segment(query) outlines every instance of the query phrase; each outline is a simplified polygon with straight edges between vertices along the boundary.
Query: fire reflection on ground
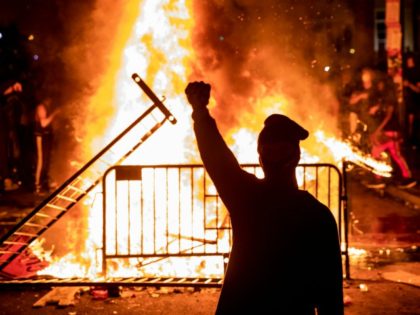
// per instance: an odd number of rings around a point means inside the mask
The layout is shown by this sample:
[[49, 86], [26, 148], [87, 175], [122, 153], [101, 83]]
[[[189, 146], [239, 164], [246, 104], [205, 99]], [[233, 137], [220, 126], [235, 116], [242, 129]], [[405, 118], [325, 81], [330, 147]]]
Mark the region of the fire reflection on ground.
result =
[[352, 247], [349, 248], [350, 260], [352, 266], [363, 269], [367, 269], [369, 270], [378, 268], [398, 262], [414, 262], [420, 260], [420, 252], [419, 247], [415, 246], [411, 246], [404, 248], [400, 247], [396, 248], [390, 248], [384, 247], [372, 249], [363, 249]]

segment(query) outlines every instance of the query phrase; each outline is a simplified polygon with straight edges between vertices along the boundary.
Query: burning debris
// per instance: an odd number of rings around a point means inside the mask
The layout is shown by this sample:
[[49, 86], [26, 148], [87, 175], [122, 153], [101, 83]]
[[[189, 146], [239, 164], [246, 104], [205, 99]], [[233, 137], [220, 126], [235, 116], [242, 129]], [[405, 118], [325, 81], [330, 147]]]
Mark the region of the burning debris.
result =
[[[142, 98], [130, 79], [133, 72], [142, 74], [157, 93], [166, 92], [167, 104], [178, 120], [176, 128], [163, 128], [149, 141], [136, 150], [125, 160], [125, 164], [193, 163], [199, 160], [192, 138], [192, 128], [183, 92], [187, 78], [207, 78], [215, 87], [215, 98], [210, 104], [224, 132], [230, 135], [231, 143], [242, 162], [257, 163], [257, 158], [249, 153], [247, 148], [256, 147], [256, 133], [267, 114], [279, 112], [294, 116], [299, 121], [304, 121], [317, 136], [309, 140], [301, 162], [324, 162], [338, 164], [344, 159], [361, 160], [353, 150], [337, 140], [336, 105], [331, 92], [315, 73], [315, 69], [330, 67], [326, 62], [326, 55], [336, 54], [329, 42], [320, 42], [324, 29], [335, 30], [331, 25], [335, 23], [350, 27], [352, 22], [346, 15], [346, 9], [339, 5], [331, 7], [320, 4], [291, 6], [275, 1], [262, 5], [260, 1], [195, 1], [190, 8], [184, 1], [161, 2], [145, 0], [139, 4], [135, 1], [129, 2], [126, 8], [117, 10], [119, 22], [111, 21], [123, 34], [117, 34], [111, 51], [109, 67], [96, 76], [92, 87], [95, 91], [87, 101], [88, 105], [83, 114], [89, 123], [83, 123], [80, 117], [74, 121], [79, 126], [88, 126], [87, 130], [79, 130], [76, 137], [83, 140], [80, 147], [91, 147], [80, 160], [87, 160], [101, 149], [140, 115], [149, 99]], [[102, 193], [95, 180], [89, 183], [81, 182], [74, 187], [86, 192], [94, 203], [85, 205], [87, 216], [78, 215], [73, 218], [66, 216], [66, 220], [87, 221], [86, 233], [79, 233], [71, 239], [83, 249], [75, 255], [70, 254], [48, 259], [50, 267], [38, 274], [45, 274], [100, 278], [101, 258], [97, 255], [104, 247], [102, 236], [102, 219], [101, 198], [95, 198]], [[311, 42], [305, 38], [305, 32], [294, 34], [302, 28], [306, 30], [316, 30], [317, 40], [311, 49], [306, 49]], [[311, 16], [330, 14], [331, 26], [321, 23], [310, 24]], [[127, 269], [127, 275], [134, 271], [140, 262], [136, 258], [130, 267], [117, 265], [115, 269]], [[55, 251], [67, 252], [74, 244], [63, 243], [56, 246]], [[63, 199], [70, 203], [81, 199], [83, 195], [71, 196], [65, 194]], [[191, 230], [181, 236], [197, 243]], [[315, 186], [311, 180], [302, 176], [301, 185]], [[36, 250], [36, 242], [30, 247], [40, 258], [43, 254]], [[155, 94], [151, 100], [157, 105], [162, 102]], [[363, 163], [376, 170], [377, 166], [363, 159]], [[136, 139], [126, 139], [125, 146], [131, 146]], [[53, 203], [55, 207], [64, 212], [62, 204]], [[218, 239], [212, 239], [210, 243], [199, 246], [206, 248]], [[139, 76], [134, 76], [135, 81], [140, 85]], [[117, 163], [119, 159], [112, 159], [111, 165]], [[106, 171], [106, 167], [101, 169], [100, 177]], [[379, 172], [388, 172], [389, 168], [385, 167]], [[198, 239], [208, 240], [205, 236], [200, 235]], [[188, 186], [178, 189], [188, 191]], [[312, 56], [304, 56], [309, 50]], [[97, 18], [101, 12], [95, 12]], [[340, 153], [339, 158], [333, 153]]]

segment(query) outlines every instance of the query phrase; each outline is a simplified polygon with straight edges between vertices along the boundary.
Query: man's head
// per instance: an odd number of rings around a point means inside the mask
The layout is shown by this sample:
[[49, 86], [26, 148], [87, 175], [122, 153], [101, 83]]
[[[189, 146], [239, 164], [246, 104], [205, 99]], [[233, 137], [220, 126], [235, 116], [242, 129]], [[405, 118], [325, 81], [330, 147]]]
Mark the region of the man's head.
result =
[[297, 123], [286, 116], [278, 114], [272, 114], [264, 122], [264, 126], [259, 135], [258, 140], [258, 151], [260, 158], [260, 162], [266, 175], [281, 170], [294, 170], [300, 159], [300, 152], [299, 141], [306, 139], [309, 135], [308, 131], [303, 128]]

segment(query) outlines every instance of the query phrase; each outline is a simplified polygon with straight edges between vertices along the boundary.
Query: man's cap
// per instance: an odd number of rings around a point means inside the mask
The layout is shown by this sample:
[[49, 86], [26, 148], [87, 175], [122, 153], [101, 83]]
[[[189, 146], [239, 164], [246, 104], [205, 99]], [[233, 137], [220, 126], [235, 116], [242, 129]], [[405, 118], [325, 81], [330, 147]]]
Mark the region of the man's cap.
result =
[[269, 143], [273, 143], [283, 141], [297, 143], [301, 140], [305, 139], [309, 136], [309, 132], [302, 127], [297, 123], [288, 117], [284, 115], [278, 114], [271, 114], [264, 122], [264, 126], [259, 135], [258, 140], [258, 145]]

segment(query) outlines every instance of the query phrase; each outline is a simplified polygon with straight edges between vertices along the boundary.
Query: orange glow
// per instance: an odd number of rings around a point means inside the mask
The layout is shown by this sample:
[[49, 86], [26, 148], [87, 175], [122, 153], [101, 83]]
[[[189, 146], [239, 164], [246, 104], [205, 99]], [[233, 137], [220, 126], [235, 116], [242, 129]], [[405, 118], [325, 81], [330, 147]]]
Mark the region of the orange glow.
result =
[[[131, 79], [132, 73], [138, 73], [159, 97], [166, 96], [165, 104], [179, 122], [175, 125], [166, 124], [125, 161], [126, 164], [195, 163], [200, 162], [194, 141], [190, 114], [191, 110], [185, 101], [184, 88], [191, 75], [195, 55], [190, 38], [194, 24], [190, 0], [148, 0], [138, 1], [130, 0], [124, 9], [106, 71], [100, 77], [99, 88], [89, 101], [89, 109], [101, 118], [88, 127], [84, 138], [91, 139], [91, 150], [87, 150], [85, 159], [89, 159], [151, 105], [149, 100]], [[83, 252], [69, 254], [63, 257], [54, 257], [53, 250], [44, 250], [42, 240], [33, 243], [30, 248], [38, 256], [50, 262], [50, 266], [38, 273], [62, 277], [87, 277], [93, 279], [101, 279], [102, 217], [102, 202], [101, 187], [96, 187], [84, 201], [84, 205], [89, 211], [88, 225]], [[272, 113], [279, 112], [292, 115], [291, 101], [279, 91], [276, 95], [269, 94], [262, 85], [255, 100], [255, 111], [239, 114], [240, 127], [234, 126], [225, 133], [226, 139], [241, 163], [257, 163], [256, 139], [265, 117]], [[332, 163], [338, 165], [344, 158], [371, 167], [381, 174], [388, 174], [391, 167], [358, 154], [347, 144], [334, 138], [332, 131], [310, 130], [313, 135], [309, 141], [303, 143], [301, 163]], [[139, 259], [128, 259], [123, 262], [115, 262], [109, 266], [108, 276], [136, 276], [153, 275], [164, 270], [172, 276], [219, 276], [223, 274], [223, 262], [216, 258], [205, 262], [198, 258], [191, 258], [188, 262], [168, 259], [149, 265], [140, 272], [138, 268]], [[122, 224], [129, 219], [123, 210], [118, 210], [118, 222]], [[184, 231], [183, 237], [188, 238], [197, 234], [204, 238], [199, 231]], [[211, 100], [210, 109], [218, 109], [215, 100]], [[117, 209], [124, 209], [128, 206], [122, 200]], [[110, 215], [107, 222], [116, 219]], [[133, 230], [139, 230], [139, 226], [132, 226]], [[138, 218], [131, 218], [133, 222], [138, 222]], [[124, 237], [128, 237], [129, 231], [125, 231]], [[130, 250], [137, 251], [134, 244]], [[298, 173], [299, 184], [303, 183]], [[135, 143], [140, 139], [129, 139]], [[164, 218], [158, 217], [163, 223]], [[317, 123], [314, 117], [312, 123]], [[108, 250], [113, 250], [110, 244]], [[135, 188], [131, 193], [136, 193]]]

